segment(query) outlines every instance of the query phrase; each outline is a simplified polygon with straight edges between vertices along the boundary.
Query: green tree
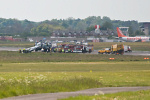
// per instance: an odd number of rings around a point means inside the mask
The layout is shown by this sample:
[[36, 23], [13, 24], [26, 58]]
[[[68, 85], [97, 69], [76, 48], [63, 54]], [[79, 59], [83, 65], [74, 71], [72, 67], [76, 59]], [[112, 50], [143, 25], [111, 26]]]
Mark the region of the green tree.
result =
[[80, 21], [77, 25], [76, 29], [77, 27], [77, 30], [81, 31], [85, 31], [87, 26], [86, 27], [86, 23], [84, 21]]
[[68, 28], [70, 26], [64, 21], [63, 20], [62, 26], [66, 28]]
[[91, 27], [87, 27], [86, 30], [86, 31], [90, 32], [96, 29], [95, 28], [94, 26], [89, 26]]
[[132, 26], [130, 26], [128, 32], [130, 37], [131, 36], [135, 36], [135, 34], [134, 34]]
[[113, 27], [112, 23], [110, 22], [105, 21], [107, 22], [103, 23], [102, 27], [100, 28], [103, 30], [112, 29]]
[[31, 29], [31, 34], [35, 36], [51, 36], [52, 32], [56, 30], [65, 30], [65, 28], [61, 26], [55, 26], [48, 24], [43, 24], [45, 23], [41, 24], [38, 26]]
[[140, 30], [137, 30], [135, 33], [135, 35], [145, 35], [143, 31], [142, 33]]
[[111, 19], [109, 17], [105, 16], [102, 18], [102, 23], [109, 22], [111, 22]]

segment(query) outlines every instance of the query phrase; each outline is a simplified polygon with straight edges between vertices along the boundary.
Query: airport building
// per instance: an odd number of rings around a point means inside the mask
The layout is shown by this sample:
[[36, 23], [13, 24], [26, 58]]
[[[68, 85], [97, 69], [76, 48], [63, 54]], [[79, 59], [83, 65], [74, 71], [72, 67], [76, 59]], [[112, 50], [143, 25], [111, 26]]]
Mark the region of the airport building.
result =
[[119, 27], [119, 29], [125, 34], [123, 35], [129, 36], [128, 29], [129, 31], [129, 27]]
[[148, 35], [146, 36], [150, 35], [150, 22], [144, 22], [140, 23], [141, 25], [141, 31], [145, 33], [145, 35]]

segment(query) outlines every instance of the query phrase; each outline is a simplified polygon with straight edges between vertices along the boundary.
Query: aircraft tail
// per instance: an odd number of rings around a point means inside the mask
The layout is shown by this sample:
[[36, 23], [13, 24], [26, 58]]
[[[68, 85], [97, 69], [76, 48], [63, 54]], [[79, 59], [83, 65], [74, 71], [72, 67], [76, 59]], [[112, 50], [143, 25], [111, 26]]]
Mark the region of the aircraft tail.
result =
[[119, 28], [118, 26], [117, 29], [118, 37], [128, 37], [126, 36], [125, 36]]

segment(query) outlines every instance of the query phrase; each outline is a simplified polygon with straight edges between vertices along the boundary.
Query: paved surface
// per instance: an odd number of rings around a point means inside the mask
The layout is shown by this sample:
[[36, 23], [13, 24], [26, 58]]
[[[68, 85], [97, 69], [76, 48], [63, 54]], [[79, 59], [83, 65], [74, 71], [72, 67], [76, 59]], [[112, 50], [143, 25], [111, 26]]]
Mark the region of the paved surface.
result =
[[[131, 52], [125, 52], [124, 55], [128, 55], [139, 56], [139, 55], [142, 56], [150, 56], [150, 51], [133, 51]], [[94, 50], [91, 54], [98, 54], [98, 50]], [[111, 54], [106, 54], [109, 55]]]
[[148, 87], [113, 87], [99, 88], [89, 89], [80, 91], [72, 92], [67, 92], [53, 93], [37, 94], [28, 95], [13, 97], [8, 98], [4, 99], [0, 99], [3, 100], [56, 100], [62, 98], [66, 98], [71, 96], [86, 95], [90, 95], [103, 94], [114, 93], [126, 91], [131, 91], [146, 90], [150, 90], [150, 86]]
[[0, 47], [0, 51], [19, 51], [20, 48], [21, 50], [25, 48], [21, 47]]
[[[131, 55], [138, 56], [136, 55], [146, 56], [150, 56], [150, 51], [134, 51], [132, 52], [128, 52], [123, 54], [126, 55]], [[20, 48], [21, 50], [25, 47], [0, 47], [0, 51], [19, 51]], [[95, 50], [91, 53], [89, 54], [98, 54], [98, 50]], [[88, 54], [88, 53], [87, 52], [87, 54]]]

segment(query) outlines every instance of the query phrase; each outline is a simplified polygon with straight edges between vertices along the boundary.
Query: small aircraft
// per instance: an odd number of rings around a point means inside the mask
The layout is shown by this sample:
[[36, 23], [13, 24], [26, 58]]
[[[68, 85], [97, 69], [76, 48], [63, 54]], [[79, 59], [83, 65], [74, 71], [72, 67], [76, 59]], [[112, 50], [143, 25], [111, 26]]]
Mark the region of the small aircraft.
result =
[[124, 40], [122, 41], [133, 42], [146, 42], [150, 40], [150, 37], [131, 37], [125, 36], [119, 28], [118, 26], [117, 28], [118, 38]]

